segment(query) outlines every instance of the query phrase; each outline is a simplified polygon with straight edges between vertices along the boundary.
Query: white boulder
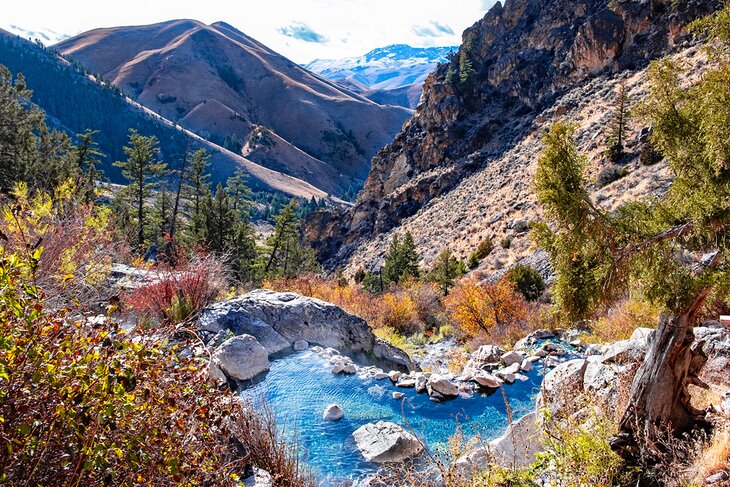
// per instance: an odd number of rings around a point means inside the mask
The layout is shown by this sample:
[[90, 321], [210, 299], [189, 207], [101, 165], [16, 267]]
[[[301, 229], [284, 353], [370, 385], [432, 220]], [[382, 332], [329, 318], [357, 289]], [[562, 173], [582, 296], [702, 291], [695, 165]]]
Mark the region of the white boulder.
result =
[[335, 404], [329, 404], [326, 408], [323, 414], [323, 420], [330, 421], [337, 421], [344, 417], [344, 413], [339, 405]]
[[413, 435], [394, 423], [380, 421], [376, 423], [369, 423], [359, 428], [352, 434], [357, 447], [367, 461], [378, 463], [400, 462], [419, 454], [423, 449], [421, 442]]
[[212, 363], [217, 367], [228, 377], [234, 380], [242, 381], [249, 380], [262, 373], [269, 370], [268, 352], [253, 336], [247, 335], [240, 335], [227, 340], [216, 349], [212, 356]]
[[434, 391], [444, 396], [450, 397], [454, 397], [459, 394], [459, 390], [457, 386], [447, 378], [439, 374], [434, 374], [427, 380], [427, 388], [430, 394]]

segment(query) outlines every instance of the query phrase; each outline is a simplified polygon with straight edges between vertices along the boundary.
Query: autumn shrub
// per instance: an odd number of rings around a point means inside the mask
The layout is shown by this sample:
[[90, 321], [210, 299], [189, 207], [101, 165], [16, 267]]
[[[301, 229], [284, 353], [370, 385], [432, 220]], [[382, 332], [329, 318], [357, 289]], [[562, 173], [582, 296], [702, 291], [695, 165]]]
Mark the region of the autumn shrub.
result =
[[400, 290], [396, 292], [390, 292], [384, 295], [382, 299], [384, 310], [383, 322], [384, 326], [392, 328], [403, 334], [412, 334], [418, 331], [419, 325], [415, 301], [407, 292]]
[[526, 305], [524, 299], [516, 291], [513, 283], [504, 278], [496, 283], [480, 283], [471, 277], [461, 280], [452, 292], [445, 300], [446, 309], [450, 319], [466, 336], [472, 337], [480, 335], [493, 336], [499, 331], [526, 318]]
[[659, 315], [659, 308], [645, 301], [637, 299], [627, 299], [617, 304], [590, 324], [590, 333], [585, 337], [585, 341], [591, 343], [607, 343], [630, 338], [635, 329], [640, 327], [653, 328], [657, 326]]
[[80, 202], [74, 185], [70, 180], [59, 186], [53, 193], [38, 191], [32, 192], [26, 183], [17, 183], [8, 197], [0, 198], [0, 236], [4, 236], [6, 251], [21, 254], [29, 266], [32, 282], [44, 289], [47, 306], [61, 308], [72, 302], [88, 302], [99, 299], [105, 290], [105, 281], [110, 272], [113, 259], [127, 256], [126, 246], [115, 239], [111, 226], [110, 210]]
[[226, 290], [227, 282], [227, 270], [219, 258], [212, 253], [196, 252], [189, 256], [182, 254], [177, 258], [175, 267], [164, 263], [147, 271], [147, 277], [144, 282], [124, 295], [123, 304], [145, 319], [155, 318], [172, 323], [180, 323], [193, 316], [215, 300], [217, 296]]

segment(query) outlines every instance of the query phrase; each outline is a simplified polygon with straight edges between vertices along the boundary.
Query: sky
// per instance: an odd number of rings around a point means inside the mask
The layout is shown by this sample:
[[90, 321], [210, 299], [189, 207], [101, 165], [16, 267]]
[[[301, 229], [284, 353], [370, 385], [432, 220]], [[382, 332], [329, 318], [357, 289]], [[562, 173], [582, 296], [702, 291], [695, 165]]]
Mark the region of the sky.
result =
[[176, 1], [134, 0], [69, 0], [17, 1], [3, 0], [2, 16], [0, 27], [18, 32], [15, 26], [27, 31], [54, 32], [61, 35], [74, 35], [94, 28], [127, 25], [141, 25], [182, 18], [196, 19], [208, 23], [224, 21], [298, 63], [306, 63], [315, 59], [336, 59], [361, 55], [375, 48], [398, 43], [408, 44], [415, 47], [450, 46], [461, 44], [461, 33], [484, 15], [496, 0], [238, 0], [180, 0]]

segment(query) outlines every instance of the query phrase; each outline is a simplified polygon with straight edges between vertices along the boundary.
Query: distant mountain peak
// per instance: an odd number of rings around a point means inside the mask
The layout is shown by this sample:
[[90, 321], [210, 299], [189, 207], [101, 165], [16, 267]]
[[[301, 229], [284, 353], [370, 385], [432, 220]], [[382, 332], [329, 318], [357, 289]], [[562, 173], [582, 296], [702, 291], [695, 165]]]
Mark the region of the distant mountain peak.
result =
[[423, 48], [413, 47], [406, 44], [393, 44], [387, 46], [374, 49], [362, 56], [339, 59], [319, 59], [307, 64], [305, 68], [329, 79], [354, 81], [363, 85], [370, 90], [391, 90], [422, 83], [428, 75], [438, 64], [448, 61], [449, 53], [455, 51], [457, 47], [448, 46]]
[[45, 28], [27, 28], [12, 24], [8, 24], [1, 27], [6, 31], [26, 39], [34, 40], [38, 40], [45, 45], [49, 46], [70, 38], [71, 35], [59, 33], [51, 29]]

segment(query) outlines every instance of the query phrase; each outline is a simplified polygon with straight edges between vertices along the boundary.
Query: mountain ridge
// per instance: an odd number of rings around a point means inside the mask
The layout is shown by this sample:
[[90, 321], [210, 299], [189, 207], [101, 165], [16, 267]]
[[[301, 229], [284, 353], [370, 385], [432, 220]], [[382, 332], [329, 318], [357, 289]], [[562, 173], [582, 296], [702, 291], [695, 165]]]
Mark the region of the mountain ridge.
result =
[[236, 139], [237, 152], [253, 133], [255, 127], [264, 126], [298, 149], [334, 168], [336, 177], [307, 177], [309, 182], [332, 194], [340, 194], [352, 187], [360, 187], [368, 175], [370, 158], [391, 139], [410, 115], [409, 111], [399, 107], [383, 106], [304, 69], [223, 21], [208, 25], [194, 20], [184, 19], [148, 25], [97, 29], [78, 35], [55, 46], [63, 55], [80, 63], [128, 93], [141, 104], [206, 138], [220, 144], [226, 139]]

